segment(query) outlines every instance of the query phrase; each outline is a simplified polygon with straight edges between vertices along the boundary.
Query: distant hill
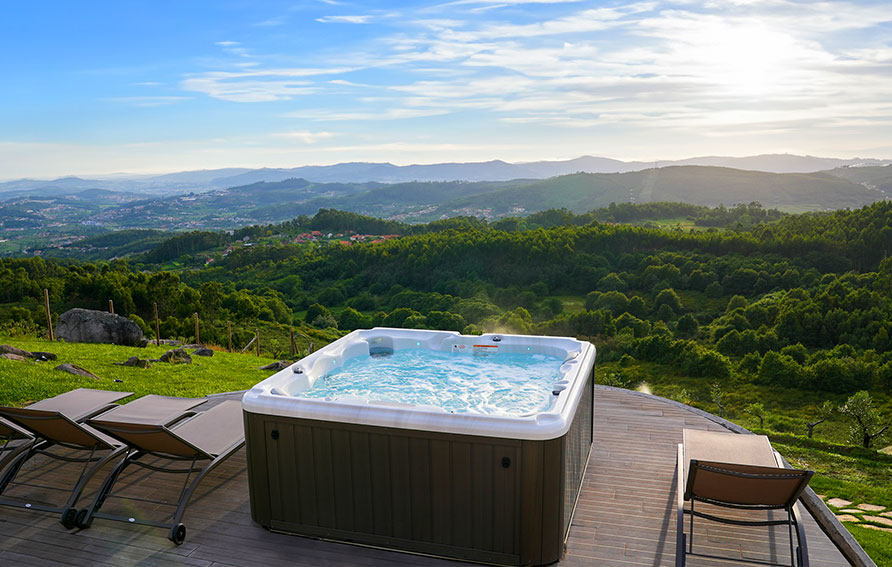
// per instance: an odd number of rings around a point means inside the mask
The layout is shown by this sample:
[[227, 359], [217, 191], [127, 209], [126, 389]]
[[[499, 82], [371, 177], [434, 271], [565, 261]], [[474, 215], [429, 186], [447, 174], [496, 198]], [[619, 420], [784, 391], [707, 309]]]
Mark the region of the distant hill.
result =
[[844, 167], [831, 170], [826, 172], [827, 174], [861, 184], [868, 188], [882, 191], [888, 194], [892, 194], [892, 165], [880, 166]]
[[885, 195], [855, 183], [823, 173], [811, 174], [776, 174], [715, 167], [687, 166], [676, 166], [619, 174], [576, 174], [558, 177], [486, 194], [454, 200], [447, 205], [455, 210], [471, 208], [489, 208], [495, 214], [522, 208], [529, 212], [553, 208], [565, 208], [578, 213], [605, 206], [612, 202], [636, 202], [675, 201], [708, 206], [727, 205], [757, 201], [768, 207], [790, 210], [821, 210], [863, 206], [885, 197]]
[[775, 173], [808, 173], [860, 166], [873, 167], [888, 165], [892, 160], [825, 158], [784, 154], [767, 154], [745, 157], [704, 156], [680, 160], [638, 161], [624, 161], [601, 157], [585, 156], [569, 160], [510, 163], [499, 160], [463, 163], [420, 164], [400, 166], [389, 163], [354, 162], [320, 166], [316, 165], [291, 168], [230, 168], [178, 172], [161, 175], [133, 175], [119, 174], [101, 179], [86, 179], [68, 177], [52, 180], [24, 179], [0, 183], [0, 200], [23, 196], [59, 196], [88, 189], [102, 189], [158, 196], [223, 189], [261, 182], [278, 182], [293, 178], [300, 178], [317, 183], [393, 183], [451, 181], [507, 181], [519, 179], [543, 179], [575, 173], [625, 173], [681, 165], [693, 165], [730, 168]]

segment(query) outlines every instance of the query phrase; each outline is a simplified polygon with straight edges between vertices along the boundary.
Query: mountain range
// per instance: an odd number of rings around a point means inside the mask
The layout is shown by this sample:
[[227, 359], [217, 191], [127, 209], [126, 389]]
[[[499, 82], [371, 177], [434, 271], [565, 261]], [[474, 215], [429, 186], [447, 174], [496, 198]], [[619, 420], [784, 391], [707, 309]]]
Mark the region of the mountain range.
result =
[[623, 173], [674, 166], [712, 166], [772, 173], [809, 173], [847, 167], [888, 165], [892, 160], [825, 158], [784, 154], [768, 154], [759, 156], [737, 157], [710, 156], [668, 161], [624, 161], [601, 157], [586, 156], [564, 161], [541, 161], [521, 163], [509, 163], [499, 160], [480, 162], [398, 166], [390, 163], [353, 162], [322, 166], [304, 166], [284, 169], [266, 168], [257, 169], [239, 168], [187, 171], [154, 176], [118, 174], [107, 178], [84, 179], [75, 176], [51, 180], [22, 179], [0, 183], [0, 200], [23, 196], [55, 197], [89, 189], [102, 189], [146, 195], [165, 195], [222, 189], [262, 182], [276, 182], [292, 178], [299, 178], [318, 183], [402, 183], [414, 181], [504, 181], [520, 179], [543, 179], [575, 173]]

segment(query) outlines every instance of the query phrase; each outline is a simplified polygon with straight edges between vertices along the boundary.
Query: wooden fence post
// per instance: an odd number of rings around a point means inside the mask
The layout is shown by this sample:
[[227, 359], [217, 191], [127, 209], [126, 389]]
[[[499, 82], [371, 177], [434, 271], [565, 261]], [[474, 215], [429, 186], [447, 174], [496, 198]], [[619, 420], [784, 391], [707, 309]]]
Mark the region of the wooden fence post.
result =
[[156, 346], [160, 346], [160, 338], [159, 321], [158, 308], [157, 303], [153, 303], [154, 317], [156, 337]]
[[47, 321], [48, 336], [51, 341], [55, 340], [54, 336], [54, 332], [52, 324], [52, 320], [50, 308], [48, 289], [45, 288], [44, 291], [45, 309]]
[[256, 356], [260, 357], [260, 344], [259, 329], [255, 329], [255, 335], [256, 341], [255, 345], [256, 351]]
[[290, 356], [294, 358], [296, 351], [296, 347], [294, 335], [294, 330], [292, 325], [290, 328]]
[[232, 353], [232, 337], [231, 322], [227, 320], [228, 341], [228, 352]]
[[194, 312], [195, 335], [195, 340], [196, 344], [201, 344], [199, 334], [199, 317], [197, 312]]
[[114, 308], [113, 300], [111, 299], [108, 300], [109, 306], [109, 311], [112, 315], [113, 314], [115, 313]]

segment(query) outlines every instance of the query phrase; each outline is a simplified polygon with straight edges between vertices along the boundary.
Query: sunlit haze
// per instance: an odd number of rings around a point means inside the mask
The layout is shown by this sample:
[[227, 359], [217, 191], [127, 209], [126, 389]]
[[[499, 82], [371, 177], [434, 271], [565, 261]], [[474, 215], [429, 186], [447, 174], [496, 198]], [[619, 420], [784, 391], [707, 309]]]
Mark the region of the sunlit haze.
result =
[[225, 167], [287, 167], [355, 161], [387, 161], [398, 164], [458, 161], [566, 159], [586, 155], [639, 160], [674, 159], [696, 156], [782, 153], [847, 158], [892, 156], [892, 5], [887, 0], [857, 2], [776, 0], [601, 2], [505, 0], [461, 0], [450, 2], [360, 2], [323, 0], [302, 2], [4, 2], [0, 30], [4, 76], [0, 90], [0, 179], [156, 172]]

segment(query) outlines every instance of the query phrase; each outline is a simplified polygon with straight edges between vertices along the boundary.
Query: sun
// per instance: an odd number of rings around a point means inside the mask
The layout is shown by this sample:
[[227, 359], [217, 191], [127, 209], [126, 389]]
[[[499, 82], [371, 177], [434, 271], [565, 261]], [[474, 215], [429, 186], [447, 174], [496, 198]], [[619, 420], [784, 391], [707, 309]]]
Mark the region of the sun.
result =
[[783, 95], [794, 82], [794, 78], [802, 72], [803, 60], [808, 50], [790, 34], [770, 27], [758, 21], [715, 22], [692, 31], [692, 36], [683, 49], [689, 49], [690, 64], [689, 71], [702, 82], [709, 84], [721, 94], [756, 97]]

